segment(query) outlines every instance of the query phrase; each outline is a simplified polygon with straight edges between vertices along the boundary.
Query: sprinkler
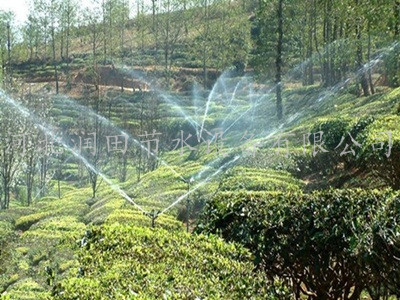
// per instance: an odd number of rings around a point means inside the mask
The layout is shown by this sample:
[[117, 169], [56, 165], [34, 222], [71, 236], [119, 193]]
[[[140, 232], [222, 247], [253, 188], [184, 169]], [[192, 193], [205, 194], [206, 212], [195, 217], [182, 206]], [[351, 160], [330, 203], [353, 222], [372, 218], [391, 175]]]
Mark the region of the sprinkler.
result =
[[160, 213], [160, 211], [158, 210], [154, 210], [154, 209], [150, 211], [152, 212], [146, 212], [143, 214], [151, 219], [151, 227], [154, 228], [155, 226], [155, 220], [159, 217]]
[[187, 179], [182, 179], [182, 181], [188, 185], [187, 195], [186, 202], [186, 228], [188, 233], [189, 231], [190, 213], [190, 186], [194, 181], [193, 177], [192, 176], [189, 180]]

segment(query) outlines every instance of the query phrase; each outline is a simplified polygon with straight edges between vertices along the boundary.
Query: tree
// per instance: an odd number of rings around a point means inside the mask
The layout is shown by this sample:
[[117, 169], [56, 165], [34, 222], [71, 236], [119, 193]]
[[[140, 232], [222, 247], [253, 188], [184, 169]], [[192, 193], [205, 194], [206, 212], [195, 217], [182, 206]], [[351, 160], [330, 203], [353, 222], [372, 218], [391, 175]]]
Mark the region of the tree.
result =
[[[357, 67], [360, 71], [359, 82], [363, 91], [364, 96], [368, 96], [370, 95], [370, 91], [368, 82], [366, 72], [367, 71], [363, 70], [364, 65], [363, 58], [363, 50], [362, 35], [364, 23], [364, 17], [360, 14], [356, 19], [355, 27], [356, 41], [356, 57]], [[355, 0], [355, 7], [360, 7], [360, 0]]]
[[38, 27], [37, 20], [36, 20], [34, 15], [30, 14], [26, 23], [23, 29], [23, 32], [24, 40], [27, 44], [29, 49], [29, 61], [33, 61], [34, 57], [36, 58], [37, 56], [37, 50], [38, 40], [37, 42], [39, 28]]
[[[30, 128], [29, 138], [26, 142], [26, 153], [24, 163], [25, 161], [25, 170], [26, 190], [27, 198], [26, 198], [28, 207], [32, 201], [32, 194], [34, 183], [35, 176], [37, 172], [37, 161], [39, 157], [38, 153], [37, 148], [39, 144], [40, 133], [35, 128], [34, 124], [30, 124], [29, 128]], [[31, 106], [33, 101], [33, 97], [30, 89], [27, 96], [28, 106]], [[40, 101], [35, 101], [36, 103], [40, 103]]]
[[126, 0], [119, 0], [121, 1], [117, 1], [117, 4], [115, 9], [116, 17], [116, 27], [118, 28], [119, 34], [119, 53], [122, 58], [124, 54], [124, 47], [126, 40], [125, 33], [127, 25], [129, 18], [130, 9], [129, 8], [128, 1]]
[[7, 104], [4, 99], [1, 99], [0, 122], [0, 174], [2, 190], [2, 196], [0, 199], [0, 209], [8, 209], [10, 204], [10, 191], [12, 183], [15, 178], [16, 173], [20, 166], [24, 155], [25, 155], [25, 138], [26, 140], [25, 132], [26, 128], [20, 114], [16, 112], [14, 108]]
[[58, 24], [57, 23], [57, 16], [59, 8], [59, 3], [55, 0], [50, 0], [49, 6], [48, 9], [49, 9], [50, 27], [51, 40], [52, 48], [52, 57], [54, 70], [54, 74], [56, 87], [56, 94], [60, 93], [59, 92], [58, 71], [56, 57], [56, 28]]
[[183, 24], [180, 15], [175, 12], [182, 9], [182, 5], [181, 0], [165, 0], [162, 4], [160, 20], [160, 31], [162, 43], [162, 47], [164, 54], [164, 58], [165, 76], [167, 85], [171, 84], [170, 83], [171, 69], [173, 64], [173, 60], [172, 58], [175, 51], [177, 45], [181, 38], [181, 32]]
[[40, 29], [39, 40], [38, 48], [42, 45], [43, 45], [43, 49], [42, 58], [48, 58], [47, 48], [48, 44], [49, 36], [49, 11], [50, 13], [49, 6], [49, 2], [47, 2], [52, 0], [33, 0], [31, 11], [36, 17], [38, 24], [38, 28]]
[[277, 44], [276, 65], [276, 96], [277, 116], [280, 121], [283, 113], [282, 104], [282, 67], [283, 61], [282, 63], [283, 40], [283, 0], [278, 0], [277, 16], [278, 20], [278, 40]]
[[302, 84], [305, 86], [312, 85], [314, 84], [314, 69], [313, 71], [314, 66], [313, 51], [313, 32], [314, 18], [316, 17], [313, 12], [314, 4], [314, 0], [307, 0], [301, 8], [304, 15], [303, 19], [300, 25], [305, 30], [302, 30], [302, 42], [301, 40], [302, 58], [305, 63], [303, 68], [303, 72], [302, 76], [303, 76]]
[[11, 55], [12, 48], [13, 30], [12, 26], [14, 19], [14, 13], [8, 12], [0, 11], [0, 50], [1, 54], [0, 56], [2, 64], [1, 63], [2, 75], [2, 80], [4, 88], [8, 82], [11, 78], [12, 72], [12, 53]]
[[[70, 52], [71, 34], [71, 30], [76, 22], [77, 12], [77, 4], [75, 0], [66, 0], [61, 2], [61, 24], [63, 29], [61, 33], [61, 58], [65, 58], [68, 62]], [[65, 52], [63, 50], [64, 48], [64, 35], [65, 37]]]
[[157, 0], [151, 0], [152, 2], [152, 30], [154, 37], [154, 45], [156, 51], [158, 47], [158, 29], [156, 15], [157, 9], [156, 4]]
[[[209, 82], [208, 74], [210, 65], [219, 71], [234, 67], [237, 69], [243, 69], [247, 62], [250, 46], [250, 39], [249, 35], [250, 29], [250, 25], [247, 16], [242, 9], [242, 4], [232, 1], [224, 1], [200, 0], [190, 4], [197, 8], [186, 11], [188, 21], [187, 24], [189, 31], [193, 29], [195, 36], [190, 46], [193, 53], [201, 64], [204, 89], [208, 86]], [[201, 10], [201, 15], [196, 11]]]
[[[294, 38], [291, 34], [293, 30], [284, 24], [285, 13], [291, 9], [290, 2], [285, 2], [282, 0], [274, 1], [260, 1], [252, 31], [252, 36], [255, 43], [254, 55], [252, 63], [259, 75], [260, 79], [265, 80], [272, 76], [276, 77], [274, 81], [276, 98], [276, 112], [278, 120], [282, 119], [283, 114], [282, 99], [282, 77], [284, 72], [283, 67], [283, 56], [290, 56], [289, 51], [294, 48], [291, 44]], [[292, 23], [297, 16], [294, 9], [292, 15]], [[288, 50], [283, 51], [286, 44]]]

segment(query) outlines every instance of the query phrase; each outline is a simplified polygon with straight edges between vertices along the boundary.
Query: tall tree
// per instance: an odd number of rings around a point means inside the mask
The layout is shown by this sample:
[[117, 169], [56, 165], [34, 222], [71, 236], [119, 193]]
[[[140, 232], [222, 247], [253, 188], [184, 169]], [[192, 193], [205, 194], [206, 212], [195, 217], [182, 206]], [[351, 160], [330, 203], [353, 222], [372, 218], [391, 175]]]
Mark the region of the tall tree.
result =
[[12, 14], [8, 12], [0, 11], [0, 48], [1, 70], [1, 75], [3, 88], [5, 88], [9, 61], [10, 61], [10, 54], [6, 54], [8, 51], [9, 45], [8, 41], [9, 37], [9, 25], [12, 19]]
[[62, 58], [69, 59], [70, 52], [71, 38], [71, 31], [73, 27], [76, 22], [77, 12], [77, 4], [75, 0], [64, 0], [61, 4], [61, 25], [62, 23], [64, 29], [62, 32], [62, 39], [65, 35], [65, 52], [62, 51], [63, 46], [61, 46], [61, 53], [65, 53]]
[[0, 200], [0, 209], [8, 209], [10, 205], [10, 195], [12, 182], [14, 181], [16, 173], [21, 165], [22, 159], [25, 154], [25, 130], [26, 128], [21, 115], [15, 111], [15, 109], [8, 104], [3, 102], [5, 100], [0, 100], [1, 107], [0, 114], [0, 174], [2, 193]]
[[50, 0], [48, 10], [49, 11], [50, 25], [51, 42], [52, 48], [52, 56], [54, 72], [54, 76], [56, 87], [56, 94], [60, 93], [59, 92], [59, 84], [58, 71], [58, 67], [56, 57], [56, 32], [58, 24], [57, 23], [57, 16], [59, 12], [60, 5], [57, 0]]
[[276, 100], [277, 116], [280, 121], [283, 115], [282, 100], [282, 66], [283, 62], [282, 58], [283, 48], [283, 0], [278, 0], [277, 14], [278, 22], [277, 34], [278, 34], [277, 48], [276, 59]]
[[[369, 96], [370, 94], [369, 84], [368, 82], [366, 70], [364, 70], [364, 66], [363, 57], [364, 56], [363, 49], [363, 42], [362, 35], [364, 23], [364, 16], [360, 14], [356, 18], [355, 24], [356, 44], [356, 62], [358, 70], [359, 73], [360, 71], [359, 80], [360, 84], [363, 91], [364, 96]], [[360, 7], [360, 1], [364, 1], [362, 0], [355, 0], [355, 8]]]
[[182, 0], [165, 0], [162, 4], [161, 10], [160, 23], [160, 37], [162, 40], [162, 49], [164, 53], [164, 58], [165, 76], [167, 85], [171, 84], [170, 83], [171, 71], [173, 64], [173, 55], [176, 49], [176, 48], [182, 37], [183, 20], [180, 15], [175, 12], [182, 9]]
[[15, 16], [12, 12], [8, 12], [0, 11], [0, 55], [1, 61], [2, 77], [3, 87], [6, 88], [6, 86], [10, 81], [12, 77], [12, 47], [13, 47], [12, 43], [14, 35], [14, 20]]

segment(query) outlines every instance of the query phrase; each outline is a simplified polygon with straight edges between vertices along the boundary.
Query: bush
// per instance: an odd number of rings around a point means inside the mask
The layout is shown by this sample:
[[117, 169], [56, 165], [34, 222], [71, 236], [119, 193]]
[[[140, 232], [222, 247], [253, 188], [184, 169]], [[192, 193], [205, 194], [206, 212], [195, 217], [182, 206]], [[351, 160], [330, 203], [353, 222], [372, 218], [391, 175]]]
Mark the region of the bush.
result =
[[[373, 173], [386, 182], [390, 186], [395, 189], [400, 189], [400, 116], [394, 115], [389, 115], [378, 119], [366, 127], [362, 134], [364, 141], [362, 150], [359, 158], [360, 164], [369, 171]], [[387, 158], [388, 150], [389, 136], [387, 132], [391, 131], [391, 144], [392, 144], [390, 156]], [[372, 144], [380, 142], [378, 139], [382, 135], [384, 146], [379, 151], [380, 145], [375, 145], [375, 150]]]
[[[349, 139], [347, 132], [351, 129], [349, 120], [339, 119], [327, 119], [316, 123], [311, 130], [311, 134], [309, 138], [311, 150], [307, 151], [305, 154], [301, 153], [297, 153], [293, 156], [296, 163], [299, 175], [307, 175], [311, 173], [318, 173], [322, 175], [328, 175], [335, 171], [340, 162], [346, 162], [345, 157], [340, 156], [341, 149], [334, 150], [340, 143], [343, 137]], [[318, 152], [316, 155], [313, 155], [313, 149], [314, 145], [321, 145], [323, 149], [324, 149], [330, 152], [323, 152], [317, 148]], [[322, 140], [315, 141], [315, 136]], [[316, 134], [322, 131], [322, 136]]]
[[[144, 227], [151, 227], [151, 219], [143, 214], [144, 213], [131, 209], [116, 209], [109, 215], [105, 221], [105, 223], [110, 224], [117, 223], [137, 226]], [[165, 215], [161, 215], [156, 219], [155, 226], [171, 231], [176, 230], [183, 230], [183, 224], [179, 221], [170, 216]]]
[[278, 171], [270, 169], [263, 169], [250, 168], [236, 167], [228, 171], [227, 170], [225, 177], [221, 182], [219, 189], [222, 191], [232, 191], [237, 190], [258, 191], [291, 190], [295, 191], [300, 190], [300, 187], [304, 185], [301, 181], [293, 178], [290, 173], [283, 171]]
[[360, 137], [360, 142], [362, 141], [361, 139], [363, 138], [362, 134], [366, 127], [367, 127], [376, 120], [374, 116], [366, 116], [368, 117], [363, 117], [358, 120], [357, 123], [354, 124], [351, 129], [350, 132], [354, 139], [355, 138]]
[[398, 87], [400, 84], [400, 72], [398, 67], [400, 58], [400, 46], [396, 45], [394, 50], [389, 53], [385, 58], [385, 65], [387, 77], [388, 82], [391, 87]]
[[314, 135], [312, 134], [322, 131], [323, 133], [322, 138], [327, 149], [328, 150], [333, 150], [340, 142], [343, 136], [345, 136], [349, 130], [349, 121], [341, 119], [329, 119], [315, 124], [311, 132], [310, 140], [313, 145], [314, 141]]
[[31, 278], [27, 278], [17, 282], [9, 287], [1, 299], [29, 300], [49, 299], [50, 293], [48, 292]]
[[[282, 278], [291, 278], [294, 292], [298, 296], [303, 290], [315, 295], [315, 299], [340, 299], [345, 292], [347, 298], [353, 293], [356, 299], [365, 287], [374, 286], [374, 278], [381, 277], [382, 270], [376, 265], [378, 256], [385, 262], [379, 262], [379, 266], [386, 264], [391, 267], [386, 271], [395, 270], [399, 274], [399, 264], [396, 258], [399, 253], [395, 250], [400, 241], [400, 232], [398, 212], [399, 207], [391, 204], [399, 202], [399, 195], [389, 190], [385, 191], [339, 190], [330, 190], [322, 192], [315, 192], [311, 194], [274, 192], [266, 193], [221, 193], [207, 203], [204, 214], [196, 230], [196, 232], [221, 234], [226, 240], [240, 242], [256, 255], [256, 261], [266, 272], [269, 277], [278, 276]], [[395, 283], [389, 284], [398, 287], [399, 282], [392, 276]], [[380, 253], [388, 253], [384, 258]], [[392, 223], [394, 217], [397, 221]]]
[[[356, 146], [351, 139], [351, 137], [360, 144], [363, 144], [365, 138], [364, 135], [365, 128], [375, 121], [374, 117], [368, 116], [359, 119], [353, 123], [346, 119], [329, 119], [316, 123], [312, 129], [310, 138], [311, 148], [314, 143], [314, 133], [321, 131], [323, 132], [322, 138], [323, 144], [323, 148], [330, 152], [318, 152], [314, 158], [312, 149], [304, 153], [294, 153], [294, 159], [296, 162], [298, 175], [302, 176], [317, 172], [322, 175], [334, 174], [337, 170], [338, 166], [342, 164], [344, 168], [348, 170], [357, 166], [359, 156], [362, 150]], [[350, 152], [341, 156], [341, 152], [345, 149], [345, 144], [349, 145], [347, 151], [354, 150], [355, 154], [354, 157]], [[336, 149], [340, 144], [340, 148]]]
[[16, 221], [16, 225], [15, 223], [16, 229], [24, 231], [28, 230], [32, 225], [49, 216], [51, 214], [48, 212], [38, 212], [36, 213], [24, 216], [22, 216], [18, 219]]
[[171, 233], [164, 230], [156, 230], [115, 224], [109, 226], [95, 227], [87, 233], [81, 244], [83, 245], [79, 252], [79, 277], [72, 273], [69, 277], [57, 283], [53, 295], [59, 299], [126, 299], [130, 298], [147, 299], [198, 299], [202, 298], [219, 299], [223, 298], [236, 299], [278, 299], [272, 291], [276, 287], [268, 289], [265, 283], [265, 277], [254, 269], [249, 252], [240, 246], [226, 243], [214, 236], [192, 235], [177, 232]]
[[400, 240], [399, 236], [400, 230], [400, 197], [394, 197], [388, 201], [388, 202], [380, 212], [372, 226], [374, 233], [374, 240], [372, 250], [372, 255], [368, 256], [370, 265], [374, 275], [371, 279], [371, 286], [375, 288], [370, 290], [371, 295], [373, 290], [375, 295], [374, 299], [380, 299], [380, 297], [388, 296], [381, 292], [386, 290], [400, 298], [400, 265], [399, 261], [400, 253]]

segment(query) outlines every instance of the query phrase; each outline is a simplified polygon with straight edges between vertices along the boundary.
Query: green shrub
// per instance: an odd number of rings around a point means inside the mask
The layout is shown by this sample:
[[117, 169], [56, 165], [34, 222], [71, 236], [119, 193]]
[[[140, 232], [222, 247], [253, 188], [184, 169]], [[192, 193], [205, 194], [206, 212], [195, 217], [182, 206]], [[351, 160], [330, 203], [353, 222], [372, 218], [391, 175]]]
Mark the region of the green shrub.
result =
[[[341, 164], [348, 170], [355, 167], [358, 161], [357, 158], [360, 154], [362, 150], [352, 141], [352, 137], [358, 143], [362, 145], [364, 141], [363, 131], [375, 120], [373, 116], [362, 117], [355, 122], [345, 119], [327, 119], [316, 123], [311, 131], [310, 140], [310, 146], [306, 153], [297, 152], [293, 155], [296, 162], [297, 168], [296, 173], [302, 176], [314, 173], [318, 173], [322, 175], [327, 175], [335, 173]], [[322, 139], [323, 144], [322, 147], [330, 152], [323, 152], [316, 148], [318, 152], [315, 156], [313, 150], [314, 143], [319, 144], [314, 139], [315, 137], [320, 138], [320, 135], [313, 135], [321, 131], [323, 132]], [[354, 149], [354, 155], [349, 152]], [[347, 153], [342, 154], [345, 149]], [[346, 144], [349, 147], [346, 149]]]
[[[151, 219], [140, 212], [135, 210], [129, 209], [116, 209], [106, 219], [105, 223], [110, 224], [117, 223], [137, 226], [144, 227], [151, 227]], [[170, 216], [162, 215], [156, 219], [155, 226], [163, 228], [167, 230], [183, 230], [183, 224], [179, 221]]]
[[[162, 230], [155, 230], [115, 224], [109, 226], [95, 227], [87, 233], [82, 242], [83, 247], [79, 251], [79, 259], [80, 265], [78, 277], [73, 273], [67, 278], [57, 283], [54, 295], [58, 299], [137, 299], [236, 299], [279, 299], [266, 284], [263, 274], [254, 270], [250, 254], [243, 248], [235, 244], [229, 244], [214, 236], [192, 235]], [[285, 293], [284, 289], [280, 292]]]
[[[346, 290], [349, 297], [352, 290], [357, 296], [377, 276], [371, 269], [370, 263], [379, 256], [383, 248], [396, 249], [391, 244], [397, 245], [400, 241], [400, 229], [397, 217], [395, 225], [389, 223], [390, 218], [384, 217], [387, 223], [380, 222], [379, 230], [373, 229], [379, 225], [374, 225], [382, 210], [390, 212], [393, 216], [398, 216], [398, 209], [390, 206], [393, 200], [399, 201], [399, 197], [391, 191], [330, 190], [322, 192], [315, 192], [311, 194], [274, 192], [268, 193], [221, 193], [207, 203], [204, 214], [196, 230], [203, 233], [220, 233], [227, 241], [236, 241], [242, 243], [256, 255], [256, 260], [269, 276], [278, 276], [292, 279], [294, 292], [300, 294], [300, 287], [316, 295], [316, 299], [339, 299]], [[384, 258], [386, 264], [398, 267], [395, 254], [391, 253]], [[388, 233], [392, 240], [382, 240], [381, 250], [376, 248], [375, 241], [382, 235], [386, 237]], [[380, 269], [374, 268], [378, 274]]]
[[50, 293], [48, 292], [41, 286], [31, 278], [26, 278], [26, 279], [18, 281], [15, 284], [11, 285], [3, 295], [1, 299], [20, 300], [32, 300], [49, 299]]
[[[378, 119], [366, 127], [362, 134], [364, 139], [362, 151], [359, 156], [360, 165], [377, 176], [382, 179], [390, 186], [395, 189], [400, 189], [400, 116], [394, 115], [389, 115]], [[388, 132], [391, 132], [391, 143], [392, 145], [389, 157], [387, 157], [389, 148], [389, 136]], [[382, 150], [378, 143], [384, 143]], [[382, 140], [377, 140], [382, 136]], [[373, 144], [375, 144], [375, 148], [374, 150]]]
[[[349, 161], [344, 157], [340, 156], [341, 151], [344, 149], [345, 143], [342, 144], [340, 149], [334, 149], [339, 146], [343, 136], [347, 141], [349, 138], [348, 133], [351, 127], [349, 121], [344, 119], [325, 119], [318, 122], [312, 127], [309, 138], [310, 143], [305, 153], [298, 151], [292, 155], [296, 165], [296, 173], [302, 176], [314, 173], [317, 173], [321, 175], [327, 175], [335, 172], [339, 163]], [[324, 152], [316, 146], [319, 145], [328, 152]], [[316, 153], [314, 153], [314, 144], [315, 148]]]
[[225, 173], [225, 176], [219, 186], [219, 191], [233, 191], [237, 190], [256, 191], [264, 191], [287, 190], [296, 191], [300, 190], [300, 187], [304, 185], [301, 181], [292, 177], [290, 173], [283, 171], [278, 171], [270, 169], [259, 169], [253, 168], [235, 167]]
[[387, 77], [389, 84], [392, 87], [398, 87], [400, 84], [400, 72], [398, 67], [400, 58], [400, 46], [396, 45], [394, 50], [389, 53], [388, 54], [385, 58], [384, 63], [385, 61], [385, 65]]
[[374, 299], [387, 296], [382, 290], [400, 297], [400, 265], [399, 261], [400, 253], [400, 240], [399, 236], [400, 230], [400, 197], [394, 197], [388, 201], [371, 226], [374, 232], [374, 237], [371, 254], [368, 256], [369, 260], [368, 262], [371, 267], [374, 276], [371, 279], [371, 285], [373, 288], [369, 290], [374, 291]]
[[8, 238], [6, 237], [13, 233], [14, 228], [12, 224], [6, 221], [1, 221], [0, 219], [0, 242], [4, 239]]
[[0, 261], [0, 263], [3, 258], [3, 252], [1, 249], [5, 249], [6, 246], [11, 238], [13, 237], [14, 233], [14, 226], [9, 222], [0, 220]]
[[119, 198], [110, 197], [106, 197], [101, 200], [99, 200], [92, 205], [89, 212], [85, 215], [85, 222], [87, 223], [96, 224], [100, 224], [104, 223], [108, 216], [114, 211], [122, 207], [126, 200]]
[[334, 119], [329, 119], [316, 123], [313, 128], [311, 132], [310, 140], [313, 145], [314, 141], [314, 135], [312, 134], [322, 131], [323, 133], [322, 137], [325, 147], [329, 150], [333, 150], [340, 142], [343, 136], [345, 136], [349, 130], [349, 121], [343, 119], [338, 118]]
[[363, 117], [358, 120], [352, 127], [350, 130], [351, 135], [356, 139], [356, 138], [360, 136], [360, 141], [358, 142], [362, 142], [362, 134], [366, 127], [368, 126], [375, 121], [375, 117], [373, 116], [366, 116], [368, 117]]
[[16, 225], [15, 223], [16, 229], [18, 229], [24, 231], [28, 230], [32, 225], [49, 216], [50, 214], [51, 213], [44, 211], [46, 212], [40, 212], [24, 216], [22, 216], [16, 220]]

